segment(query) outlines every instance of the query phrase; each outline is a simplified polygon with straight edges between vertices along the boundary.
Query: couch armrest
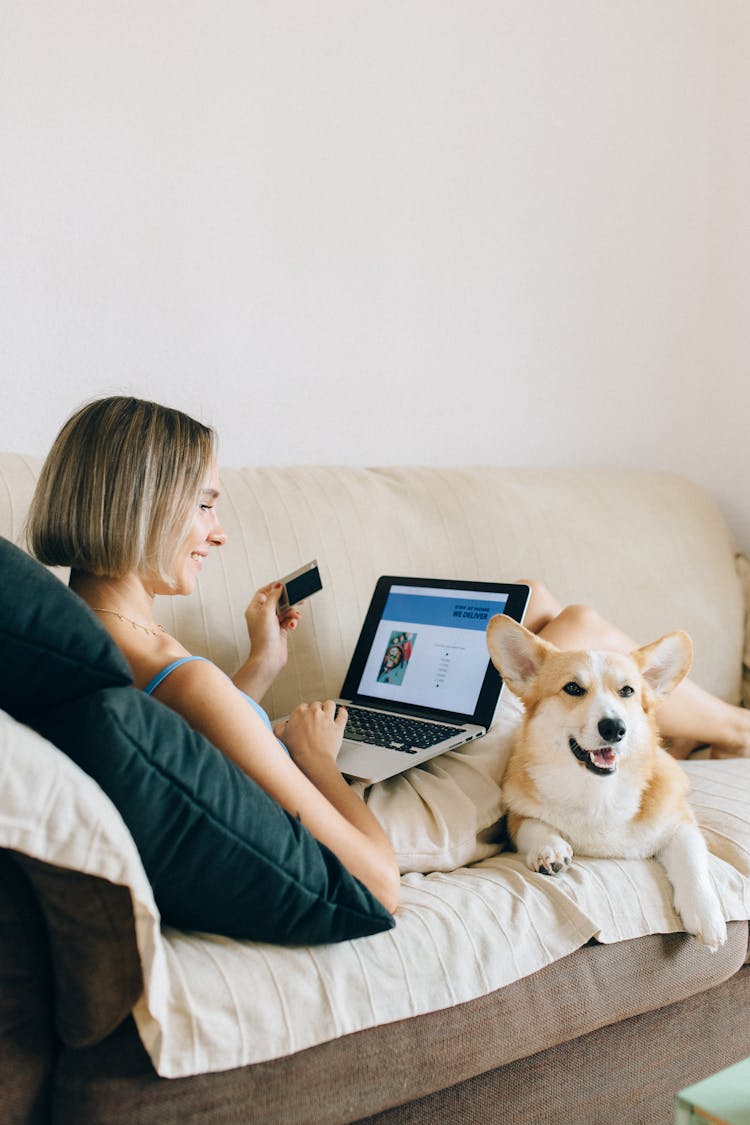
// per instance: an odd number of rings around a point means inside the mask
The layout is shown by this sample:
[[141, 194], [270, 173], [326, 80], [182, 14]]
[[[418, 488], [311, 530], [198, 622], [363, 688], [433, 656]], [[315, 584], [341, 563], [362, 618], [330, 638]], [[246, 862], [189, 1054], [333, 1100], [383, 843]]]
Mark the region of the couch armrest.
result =
[[742, 705], [750, 709], [750, 557], [739, 552], [736, 557], [737, 568], [743, 587], [745, 606], [743, 662], [742, 697]]
[[50, 959], [43, 919], [28, 881], [14, 863], [10, 853], [0, 849], [0, 1112], [5, 1125], [38, 1125], [49, 1120], [52, 1073], [57, 1049], [53, 1025], [53, 991]]
[[58, 1035], [65, 1044], [75, 1048], [89, 1046], [101, 1041], [126, 1018], [142, 991], [142, 978], [130, 894], [127, 888], [87, 874], [51, 865], [16, 852], [12, 857], [30, 881], [46, 923], [54, 979], [55, 1023]]

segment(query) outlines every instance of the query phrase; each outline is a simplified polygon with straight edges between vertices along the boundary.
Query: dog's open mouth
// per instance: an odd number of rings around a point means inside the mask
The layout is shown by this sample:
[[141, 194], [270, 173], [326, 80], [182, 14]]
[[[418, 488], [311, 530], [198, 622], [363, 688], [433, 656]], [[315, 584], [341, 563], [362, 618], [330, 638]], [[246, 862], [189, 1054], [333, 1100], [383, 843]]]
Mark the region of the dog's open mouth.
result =
[[578, 760], [585, 764], [586, 768], [599, 775], [608, 776], [615, 772], [617, 765], [617, 752], [612, 746], [605, 746], [589, 751], [582, 748], [575, 738], [571, 737], [568, 742], [572, 752]]

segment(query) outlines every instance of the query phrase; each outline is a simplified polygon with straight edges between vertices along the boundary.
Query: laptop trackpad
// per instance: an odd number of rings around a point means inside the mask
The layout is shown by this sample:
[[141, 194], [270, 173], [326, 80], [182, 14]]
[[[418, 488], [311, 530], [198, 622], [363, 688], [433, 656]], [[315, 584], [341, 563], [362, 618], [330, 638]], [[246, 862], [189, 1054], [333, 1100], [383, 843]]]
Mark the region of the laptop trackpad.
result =
[[345, 776], [358, 780], [369, 782], [376, 782], [400, 773], [414, 764], [420, 763], [427, 755], [415, 754], [402, 751], [396, 751], [385, 747], [365, 746], [345, 739], [336, 760], [337, 766]]

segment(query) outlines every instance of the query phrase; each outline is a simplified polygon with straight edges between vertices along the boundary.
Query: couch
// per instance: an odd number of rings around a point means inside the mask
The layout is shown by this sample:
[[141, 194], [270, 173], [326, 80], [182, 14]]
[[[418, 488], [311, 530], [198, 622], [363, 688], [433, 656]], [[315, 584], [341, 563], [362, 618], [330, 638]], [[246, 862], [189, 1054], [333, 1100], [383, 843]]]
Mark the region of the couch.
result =
[[[503, 835], [502, 773], [520, 711], [505, 691], [487, 737], [385, 783], [359, 789], [390, 833], [404, 875], [395, 927], [341, 942], [285, 945], [177, 925], [163, 917], [129, 818], [95, 779], [38, 727], [27, 701], [25, 721], [5, 713], [0, 730], [0, 1119], [6, 1123], [263, 1123], [577, 1122], [669, 1122], [676, 1091], [750, 1054], [748, 923], [750, 916], [750, 761], [690, 760], [691, 799], [708, 840], [713, 875], [728, 923], [728, 941], [713, 955], [681, 930], [663, 873], [655, 862], [577, 859], [567, 876], [554, 880], [529, 872]], [[691, 632], [695, 646], [694, 679], [728, 700], [750, 704], [747, 560], [736, 551], [715, 501], [688, 480], [670, 474], [539, 469], [311, 467], [224, 469], [220, 515], [230, 542], [213, 556], [192, 599], [162, 599], [156, 616], [190, 648], [230, 671], [246, 656], [243, 609], [255, 587], [317, 556], [324, 582], [292, 640], [290, 661], [263, 703], [271, 715], [284, 715], [298, 700], [336, 696], [378, 574], [543, 580], [563, 601], [589, 601], [644, 643], [678, 626]], [[22, 544], [23, 522], [41, 463], [35, 457], [0, 455], [0, 536]], [[2, 600], [18, 596], [4, 581]], [[45, 686], [34, 685], [41, 712]]]

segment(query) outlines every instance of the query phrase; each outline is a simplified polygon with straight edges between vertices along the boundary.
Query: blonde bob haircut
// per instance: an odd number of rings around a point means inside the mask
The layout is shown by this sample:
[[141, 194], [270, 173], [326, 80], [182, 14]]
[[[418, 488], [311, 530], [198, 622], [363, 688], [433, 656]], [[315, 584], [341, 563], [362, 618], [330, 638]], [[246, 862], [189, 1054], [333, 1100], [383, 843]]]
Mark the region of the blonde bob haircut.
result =
[[99, 576], [121, 577], [132, 571], [173, 584], [175, 555], [188, 530], [209, 472], [216, 445], [215, 432], [178, 410], [131, 397], [108, 397], [84, 405], [62, 427], [43, 466], [29, 512], [26, 531], [29, 548], [41, 562]]

